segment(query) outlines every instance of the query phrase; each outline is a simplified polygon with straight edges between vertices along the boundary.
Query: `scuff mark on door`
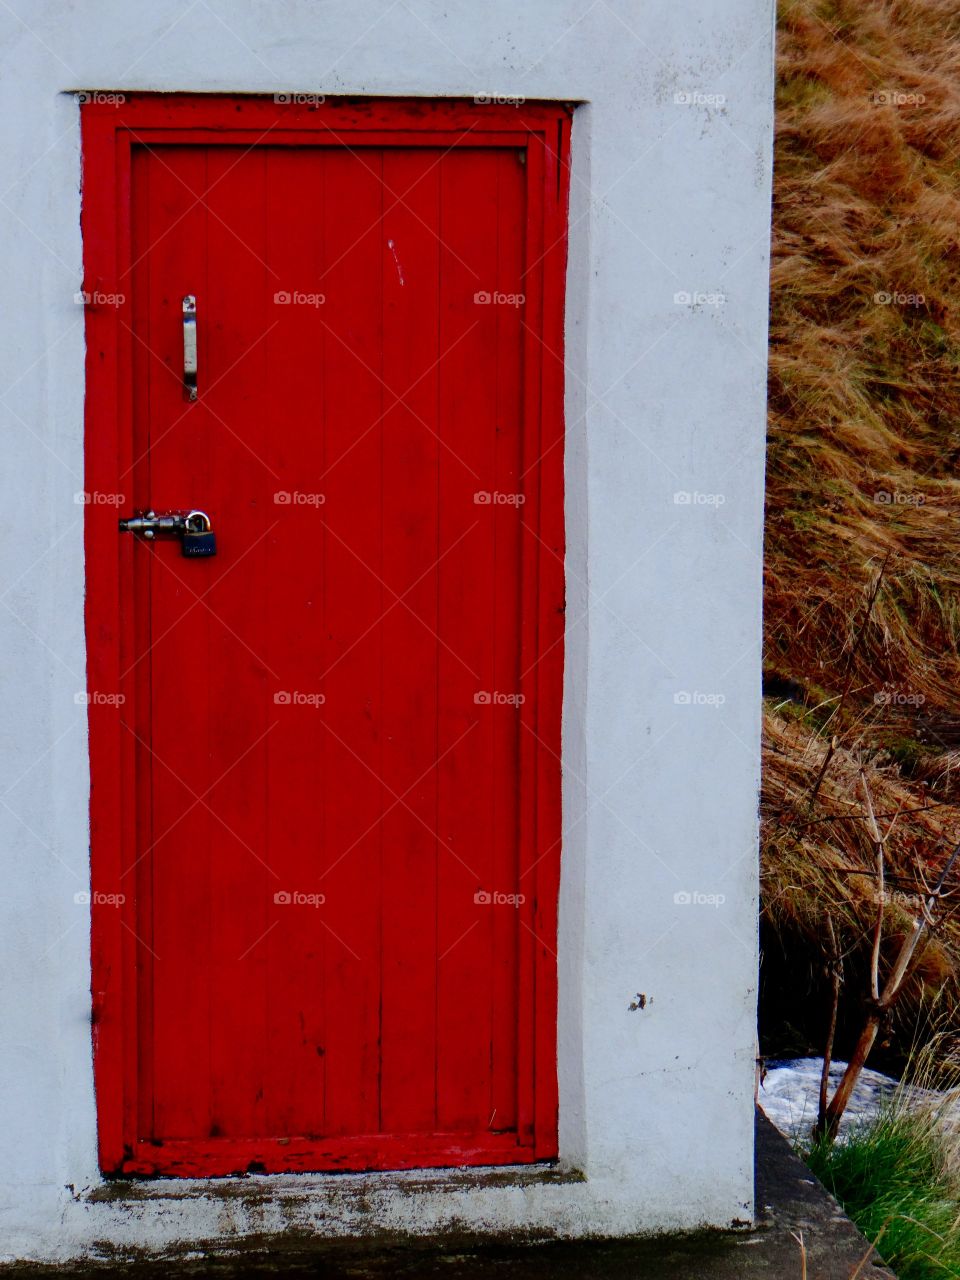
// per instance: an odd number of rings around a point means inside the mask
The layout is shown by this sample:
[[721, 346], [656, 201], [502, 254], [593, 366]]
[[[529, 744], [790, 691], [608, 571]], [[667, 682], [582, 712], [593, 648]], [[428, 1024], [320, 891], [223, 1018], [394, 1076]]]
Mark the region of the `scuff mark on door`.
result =
[[397, 253], [394, 240], [392, 239], [388, 239], [388, 245], [393, 255], [398, 275], [399, 281], [401, 286], [404, 286], [405, 282], [402, 270]]

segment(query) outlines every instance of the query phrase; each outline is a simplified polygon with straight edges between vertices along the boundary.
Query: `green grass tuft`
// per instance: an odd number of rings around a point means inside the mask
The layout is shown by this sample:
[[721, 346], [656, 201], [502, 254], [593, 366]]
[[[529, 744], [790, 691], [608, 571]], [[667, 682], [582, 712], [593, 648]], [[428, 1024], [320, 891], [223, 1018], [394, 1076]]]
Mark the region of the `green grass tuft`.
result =
[[819, 1145], [806, 1155], [808, 1164], [902, 1280], [942, 1280], [946, 1277], [960, 1277], [960, 1186], [947, 1167], [944, 1146], [934, 1120], [928, 1115], [896, 1108], [833, 1146]]

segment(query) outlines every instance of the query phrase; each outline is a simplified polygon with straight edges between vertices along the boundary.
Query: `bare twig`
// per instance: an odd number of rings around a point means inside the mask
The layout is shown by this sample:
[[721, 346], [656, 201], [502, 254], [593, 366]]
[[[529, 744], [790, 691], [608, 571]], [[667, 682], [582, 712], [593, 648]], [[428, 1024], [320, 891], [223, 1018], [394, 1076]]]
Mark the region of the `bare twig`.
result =
[[871, 955], [870, 973], [871, 993], [874, 1002], [879, 1001], [879, 967], [884, 915], [885, 892], [884, 875], [884, 839], [880, 834], [875, 817], [872, 797], [865, 772], [861, 767], [860, 779], [864, 795], [868, 827], [874, 847], [877, 883], [876, 904], [876, 914]]
[[815, 802], [825, 775], [838, 745], [838, 739], [836, 735], [833, 735], [827, 749], [825, 756], [810, 794], [808, 801], [808, 805], [811, 809]]
[[854, 660], [866, 636], [866, 630], [875, 604], [878, 597], [884, 575], [892, 553], [892, 548], [886, 554], [878, 572], [869, 598], [866, 607], [863, 619], [859, 627], [852, 646], [848, 652], [845, 673], [845, 678], [837, 705], [829, 719], [835, 718], [842, 709], [850, 689], [854, 673], [853, 666]]
[[[913, 808], [902, 808], [893, 813], [881, 813], [876, 815], [878, 819], [884, 819], [926, 812], [945, 808], [950, 809], [959, 807], [952, 801], [931, 801], [925, 805]], [[809, 827], [832, 822], [854, 822], [862, 820], [862, 816], [859, 812], [850, 814], [828, 815], [809, 819], [795, 826], [795, 830], [799, 832]], [[783, 810], [771, 812], [771, 817], [779, 814]]]
[[829, 943], [828, 964], [828, 972], [831, 983], [831, 1007], [823, 1058], [820, 1086], [817, 1129], [822, 1132], [825, 1125], [828, 1102], [829, 1076], [835, 1038], [842, 981], [842, 961], [839, 951], [836, 933], [832, 917], [827, 915], [827, 927]]
[[870, 999], [861, 1033], [839, 1085], [826, 1110], [825, 1121], [815, 1128], [815, 1137], [833, 1140], [854, 1088], [876, 1039], [882, 1021], [896, 1002], [902, 991], [920, 942], [944, 918], [937, 910], [949, 892], [947, 885], [960, 856], [959, 842], [947, 860], [935, 884], [925, 897], [920, 918], [912, 918], [908, 931], [902, 940], [899, 951], [879, 995]]
[[[889, 549], [878, 572], [853, 644], [848, 652], [845, 667], [844, 681], [837, 704], [826, 721], [824, 728], [832, 721], [838, 718], [845, 704], [852, 683], [854, 672], [854, 660], [864, 640], [872, 612], [877, 599], [885, 572], [892, 553]], [[838, 736], [834, 735], [808, 800], [808, 807], [812, 808], [816, 800], [828, 767], [838, 745]]]

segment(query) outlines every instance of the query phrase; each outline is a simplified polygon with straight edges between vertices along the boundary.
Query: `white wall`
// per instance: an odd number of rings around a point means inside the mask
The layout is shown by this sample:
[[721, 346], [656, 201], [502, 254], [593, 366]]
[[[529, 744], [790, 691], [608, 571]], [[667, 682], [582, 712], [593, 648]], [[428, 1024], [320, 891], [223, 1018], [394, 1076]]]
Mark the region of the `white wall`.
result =
[[[514, 1228], [574, 1234], [727, 1224], [751, 1217], [761, 550], [773, 0], [341, 0], [97, 0], [12, 0], [0, 9], [0, 222], [6, 253], [0, 328], [0, 421], [4, 435], [0, 516], [0, 851], [0, 1257], [62, 1258], [93, 1250], [93, 1240], [148, 1247], [297, 1226], [326, 1231]], [[586, 102], [575, 114], [568, 301], [568, 661], [564, 728], [565, 816], [560, 938], [561, 1143], [563, 1159], [587, 1178], [555, 1183], [524, 1173], [514, 1187], [473, 1186], [473, 1175], [283, 1178], [251, 1181], [257, 1200], [219, 1194], [215, 1184], [162, 1184], [130, 1200], [98, 1199], [90, 1028], [88, 912], [72, 900], [88, 883], [88, 768], [85, 711], [73, 698], [84, 686], [82, 517], [83, 315], [72, 296], [80, 286], [79, 143], [77, 88], [471, 96], [487, 91]], [[725, 896], [721, 904], [673, 901], [682, 892]], [[683, 304], [677, 292], [726, 295]]]

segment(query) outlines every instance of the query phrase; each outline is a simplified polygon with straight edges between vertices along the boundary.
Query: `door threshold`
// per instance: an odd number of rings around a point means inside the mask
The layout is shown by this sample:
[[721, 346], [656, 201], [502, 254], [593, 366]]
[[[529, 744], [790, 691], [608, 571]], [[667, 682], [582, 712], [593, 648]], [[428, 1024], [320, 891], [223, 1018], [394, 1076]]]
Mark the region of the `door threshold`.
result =
[[301, 1197], [305, 1194], [364, 1195], [372, 1191], [389, 1191], [404, 1195], [490, 1189], [509, 1187], [520, 1188], [585, 1182], [587, 1177], [580, 1171], [551, 1160], [543, 1163], [383, 1171], [246, 1174], [206, 1178], [188, 1178], [160, 1175], [148, 1178], [109, 1178], [75, 1193], [77, 1199], [88, 1203], [107, 1202], [141, 1203], [156, 1200], [211, 1198], [230, 1200], [250, 1197], [262, 1201], [265, 1195], [282, 1199], [285, 1193]]

